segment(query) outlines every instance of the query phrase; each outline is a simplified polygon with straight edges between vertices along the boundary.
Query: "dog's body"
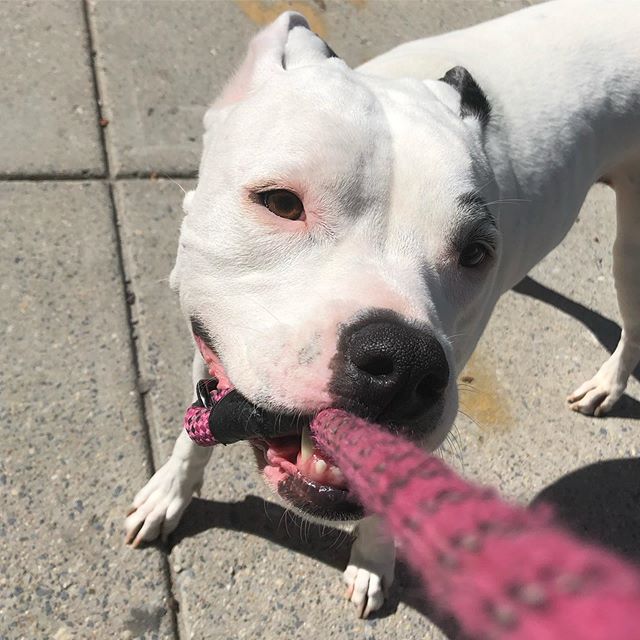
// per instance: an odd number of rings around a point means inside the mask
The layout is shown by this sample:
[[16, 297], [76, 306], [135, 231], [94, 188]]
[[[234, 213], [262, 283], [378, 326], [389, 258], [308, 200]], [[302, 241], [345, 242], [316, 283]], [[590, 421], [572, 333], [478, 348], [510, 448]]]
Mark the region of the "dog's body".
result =
[[[640, 43], [640, 3], [633, 1], [563, 0], [541, 5], [468, 29], [403, 45], [352, 71], [306, 28], [301, 16], [286, 14], [257, 37], [240, 72], [205, 117], [205, 145], [198, 188], [185, 199], [186, 216], [173, 280], [200, 347], [194, 359], [194, 382], [210, 374], [241, 390], [252, 402], [278, 410], [311, 412], [340, 401], [352, 409], [376, 394], [343, 372], [355, 357], [343, 335], [368, 308], [393, 312], [384, 327], [405, 325], [406, 318], [425, 341], [426, 369], [412, 362], [401, 378], [419, 396], [419, 419], [408, 420], [428, 448], [441, 444], [457, 411], [455, 379], [473, 351], [498, 299], [561, 241], [571, 227], [590, 187], [599, 180], [615, 188], [618, 217], [613, 269], [624, 331], [617, 349], [596, 375], [569, 398], [573, 410], [603, 415], [618, 400], [640, 356]], [[127, 523], [128, 539], [143, 540], [172, 531], [199, 484], [211, 452], [197, 448], [181, 435], [170, 459], [136, 497]], [[378, 608], [393, 577], [394, 550], [372, 519], [362, 520], [345, 579], [361, 615]], [[272, 190], [299, 194], [305, 217], [267, 220], [260, 203], [272, 211]], [[282, 477], [268, 463], [264, 475], [275, 485]], [[438, 390], [423, 394], [423, 386], [439, 374]], [[261, 317], [246, 331], [242, 324], [260, 312]], [[278, 203], [276, 217], [289, 217]], [[382, 373], [367, 373], [376, 385]], [[388, 421], [403, 423], [396, 412]], [[253, 204], [241, 200], [245, 189]]]

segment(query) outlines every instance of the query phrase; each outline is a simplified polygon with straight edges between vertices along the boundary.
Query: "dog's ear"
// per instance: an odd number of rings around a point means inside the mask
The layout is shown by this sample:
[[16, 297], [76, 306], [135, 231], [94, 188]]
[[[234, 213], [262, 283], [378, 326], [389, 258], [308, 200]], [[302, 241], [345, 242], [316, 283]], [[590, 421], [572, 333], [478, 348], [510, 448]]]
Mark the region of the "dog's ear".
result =
[[299, 26], [309, 29], [308, 21], [301, 14], [294, 12], [285, 12], [269, 25], [263, 29], [250, 41], [245, 59], [234, 75], [227, 84], [213, 106], [220, 108], [241, 100], [248, 92], [253, 84], [283, 68], [282, 61], [285, 47], [290, 31]]
[[490, 119], [491, 111], [491, 106], [485, 94], [468, 71], [468, 70], [461, 66], [456, 66], [445, 73], [445, 75], [439, 80], [445, 83], [456, 89], [460, 96], [460, 102], [459, 111], [462, 118], [472, 117], [477, 119], [483, 128], [487, 125]]
[[296, 28], [291, 30], [287, 39], [282, 59], [283, 69], [292, 69], [299, 66], [305, 66], [320, 63], [330, 58], [338, 58], [337, 54], [333, 51], [325, 41], [316, 34], [308, 28]]
[[[282, 14], [272, 23], [257, 34], [250, 42], [245, 60], [214, 103], [213, 108], [223, 108], [241, 100], [255, 84], [261, 82], [271, 74], [281, 72], [289, 68], [320, 62], [336, 55], [321, 38], [312, 32], [305, 17], [297, 12], [290, 11]], [[205, 128], [207, 124], [205, 115]]]

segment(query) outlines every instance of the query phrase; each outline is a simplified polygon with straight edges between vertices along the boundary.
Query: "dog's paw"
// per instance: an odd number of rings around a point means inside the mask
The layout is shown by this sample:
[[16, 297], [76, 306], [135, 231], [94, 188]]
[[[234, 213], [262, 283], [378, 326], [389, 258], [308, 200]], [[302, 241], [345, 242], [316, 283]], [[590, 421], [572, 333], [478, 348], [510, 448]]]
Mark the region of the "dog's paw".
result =
[[349, 564], [343, 574], [343, 578], [346, 585], [345, 598], [355, 605], [358, 617], [366, 618], [373, 612], [381, 608], [388, 593], [388, 588], [393, 580], [393, 568], [390, 575], [373, 571]]
[[135, 497], [125, 520], [125, 543], [136, 547], [143, 541], [150, 541], [161, 535], [163, 540], [176, 528], [184, 511], [191, 501], [194, 493], [199, 492], [202, 485], [202, 471], [193, 469], [188, 463], [172, 456], [164, 466], [159, 469]]
[[357, 614], [360, 618], [366, 618], [382, 606], [389, 589], [394, 580], [395, 560], [395, 543], [385, 535], [379, 519], [374, 515], [361, 520], [356, 529], [356, 538], [352, 546], [349, 563], [343, 575], [346, 588], [345, 597], [355, 605]]
[[626, 385], [619, 378], [616, 371], [608, 367], [606, 362], [595, 376], [576, 389], [567, 399], [570, 408], [574, 411], [587, 415], [602, 416], [610, 410], [622, 395]]

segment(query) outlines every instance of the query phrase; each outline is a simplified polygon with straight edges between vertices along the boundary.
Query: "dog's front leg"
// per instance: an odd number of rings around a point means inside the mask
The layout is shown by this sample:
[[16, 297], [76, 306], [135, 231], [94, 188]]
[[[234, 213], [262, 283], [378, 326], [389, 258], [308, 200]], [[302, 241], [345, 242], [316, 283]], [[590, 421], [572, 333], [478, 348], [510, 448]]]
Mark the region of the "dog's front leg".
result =
[[623, 171], [613, 176], [612, 181], [616, 193], [617, 223], [616, 237], [613, 253], [613, 269], [615, 285], [622, 322], [622, 332], [620, 340], [613, 354], [602, 366], [593, 378], [581, 385], [568, 399], [573, 410], [589, 415], [601, 416], [608, 412], [624, 392], [629, 377], [640, 360], [640, 171], [636, 168], [634, 172]]
[[[212, 448], [199, 446], [192, 442], [183, 429], [177, 439], [170, 458], [153, 476], [134, 498], [130, 511], [125, 521], [125, 542], [137, 546], [140, 542], [153, 540], [160, 534], [164, 540], [177, 526], [184, 511], [191, 501], [194, 493], [199, 492], [203, 481], [204, 469], [211, 456]], [[207, 370], [199, 353], [195, 352], [192, 371], [194, 386], [199, 380], [208, 376]]]
[[394, 578], [395, 560], [395, 544], [385, 531], [382, 523], [378, 516], [369, 516], [360, 521], [355, 530], [356, 538], [352, 546], [349, 563], [344, 573], [344, 580], [347, 586], [346, 597], [356, 605], [358, 616], [364, 618], [381, 607]]

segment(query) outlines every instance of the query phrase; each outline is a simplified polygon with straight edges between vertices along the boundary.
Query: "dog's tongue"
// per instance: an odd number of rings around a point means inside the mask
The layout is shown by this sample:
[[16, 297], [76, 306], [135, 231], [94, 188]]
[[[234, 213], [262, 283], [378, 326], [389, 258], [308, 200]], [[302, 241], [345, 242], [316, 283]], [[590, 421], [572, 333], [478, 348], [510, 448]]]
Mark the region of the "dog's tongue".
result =
[[194, 334], [194, 339], [207, 366], [210, 375], [218, 380], [217, 387], [219, 391], [223, 391], [234, 388], [227, 375], [220, 359], [210, 347], [198, 336]]

